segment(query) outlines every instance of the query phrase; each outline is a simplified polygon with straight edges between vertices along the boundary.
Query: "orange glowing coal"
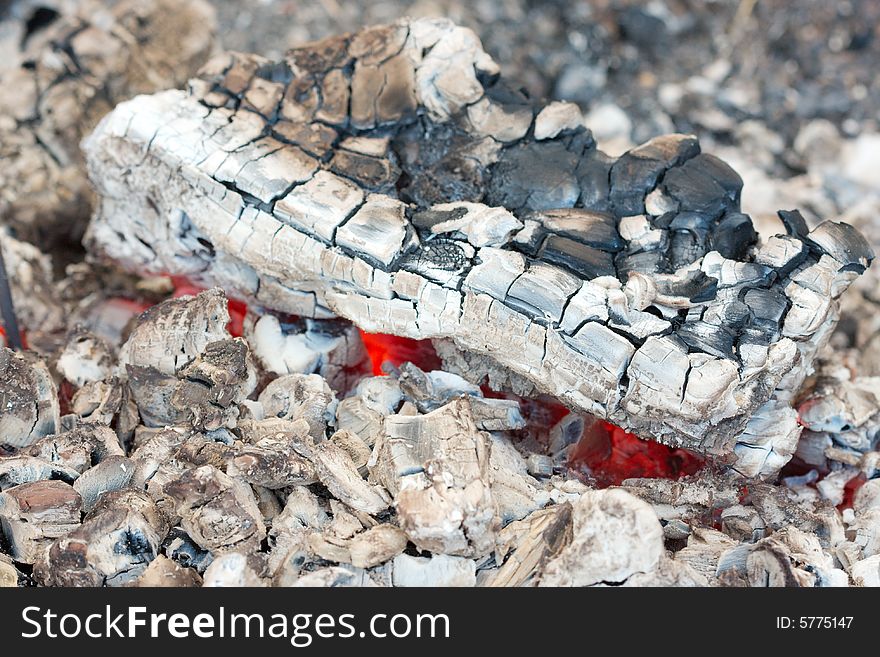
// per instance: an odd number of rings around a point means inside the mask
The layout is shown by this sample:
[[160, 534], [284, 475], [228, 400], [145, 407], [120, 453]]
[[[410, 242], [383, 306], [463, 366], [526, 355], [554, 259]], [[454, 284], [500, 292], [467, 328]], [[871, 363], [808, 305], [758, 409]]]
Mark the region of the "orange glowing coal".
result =
[[385, 373], [382, 368], [383, 363], [388, 362], [398, 367], [405, 362], [411, 362], [426, 371], [435, 370], [442, 366], [430, 340], [417, 340], [385, 334], [372, 334], [361, 331], [361, 336], [372, 363], [374, 375], [381, 375]]

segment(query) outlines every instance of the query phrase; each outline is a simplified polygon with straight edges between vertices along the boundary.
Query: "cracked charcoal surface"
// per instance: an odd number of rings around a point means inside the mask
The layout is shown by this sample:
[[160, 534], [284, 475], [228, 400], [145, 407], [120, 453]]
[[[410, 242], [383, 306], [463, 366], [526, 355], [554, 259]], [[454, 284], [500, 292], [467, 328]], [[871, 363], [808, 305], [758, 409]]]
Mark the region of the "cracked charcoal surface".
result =
[[[837, 320], [837, 299], [874, 257], [866, 241], [847, 224], [826, 222], [811, 232], [791, 214], [781, 215], [789, 234], [759, 245], [749, 217], [740, 212], [742, 180], [727, 164], [701, 150], [693, 136], [667, 134], [612, 159], [598, 151], [588, 129], [568, 120], [557, 103], [545, 108], [510, 90], [472, 32], [444, 20], [419, 20], [378, 27], [294, 49], [278, 62], [233, 52], [213, 58], [185, 91], [164, 92], [120, 104], [84, 143], [89, 171], [101, 199], [86, 238], [90, 247], [135, 270], [180, 274], [206, 285], [217, 284], [257, 305], [310, 317], [343, 316], [366, 330], [418, 338], [449, 338], [460, 348], [490, 358], [576, 409], [597, 415], [646, 437], [709, 454], [749, 475], [771, 475], [792, 456], [800, 429], [788, 404]], [[788, 408], [776, 433], [755, 432], [748, 423], [777, 407]]]
[[[95, 7], [92, 2], [66, 3], [57, 9], [13, 3], [12, 11], [44, 21], [16, 41], [17, 48], [0, 65], [0, 82], [7, 91], [0, 100], [0, 157], [5, 162], [0, 175], [0, 212], [15, 234], [46, 249], [53, 248], [65, 260], [77, 255], [70, 248], [82, 238], [94, 198], [85, 174], [79, 142], [116, 103], [135, 95], [182, 84], [209, 57], [213, 46], [215, 19], [211, 6], [201, 0], [183, 3], [166, 0], [126, 0], [109, 7]], [[6, 37], [3, 47], [13, 41]], [[5, 27], [15, 27], [12, 20]]]

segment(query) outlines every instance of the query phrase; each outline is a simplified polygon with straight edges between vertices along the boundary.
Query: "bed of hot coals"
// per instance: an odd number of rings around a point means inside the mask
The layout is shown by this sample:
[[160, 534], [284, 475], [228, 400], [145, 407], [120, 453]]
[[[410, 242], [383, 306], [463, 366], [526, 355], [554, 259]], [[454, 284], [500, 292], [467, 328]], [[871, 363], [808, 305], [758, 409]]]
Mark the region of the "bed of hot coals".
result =
[[[300, 49], [290, 57], [220, 56], [203, 68], [182, 98], [159, 94], [122, 106], [80, 147], [102, 116], [127, 97], [181, 85], [208, 58], [213, 37], [207, 7], [155, 1], [97, 9], [90, 3], [15, 3], [1, 33], [15, 57], [0, 72], [10, 93], [0, 119], [0, 149], [9, 156], [0, 208], [10, 229], [0, 236], [23, 346], [0, 353], [0, 582], [9, 585], [485, 585], [880, 585], [880, 494], [877, 435], [880, 424], [880, 324], [870, 263], [878, 196], [871, 161], [876, 140], [859, 91], [863, 47], [842, 14], [827, 30], [843, 46], [801, 74], [749, 76], [743, 54], [706, 44], [716, 61], [696, 71], [685, 47], [655, 68], [659, 81], [624, 99], [619, 90], [637, 68], [607, 66], [613, 81], [595, 98], [532, 106], [505, 85], [476, 40], [446, 22], [408, 23]], [[540, 30], [509, 60], [532, 86], [550, 66], [560, 76], [554, 88], [537, 90], [567, 99], [566, 84], [586, 90], [597, 61], [652, 62], [642, 24], [658, 35], [717, 34], [717, 21], [659, 3], [646, 10], [613, 4], [571, 14], [570, 31], [599, 46], [578, 73], [567, 58], [578, 39], [541, 44]], [[783, 82], [799, 96], [832, 65], [852, 73], [843, 130], [826, 104], [814, 103], [798, 123], [778, 118], [789, 107], [770, 92]], [[652, 125], [698, 131], [704, 146], [680, 135], [635, 147], [628, 141], [657, 135]], [[733, 43], [762, 9], [742, 3], [726, 37]], [[794, 21], [790, 59], [804, 64], [810, 36]], [[190, 154], [214, 137], [234, 155], [204, 171], [212, 149]], [[74, 250], [96, 201], [99, 195], [87, 262]], [[461, 315], [435, 305], [429, 294], [461, 294]], [[167, 20], [190, 47], [169, 60]], [[231, 226], [220, 226], [238, 196], [244, 206]], [[489, 298], [489, 321], [464, 311]], [[739, 384], [718, 388], [729, 362]], [[340, 89], [351, 89], [351, 105], [331, 103]], [[326, 235], [316, 219], [342, 214]], [[744, 182], [709, 150], [736, 164]], [[563, 9], [546, 8], [551, 24]], [[765, 360], [771, 346], [784, 357]]]
[[[4, 399], [20, 401], [1, 416], [5, 436], [31, 425], [36, 439], [24, 448], [8, 448], [0, 463], [0, 508], [7, 556], [0, 560], [5, 583], [56, 585], [595, 585], [832, 585], [869, 583], [880, 541], [876, 535], [878, 486], [863, 481], [873, 473], [872, 452], [851, 470], [856, 479], [828, 476], [811, 489], [815, 476], [790, 477], [781, 484], [748, 480], [712, 467], [692, 453], [644, 441], [603, 422], [573, 413], [548, 398], [526, 400], [485, 390], [436, 367], [440, 361], [429, 343], [361, 333], [343, 320], [304, 320], [272, 314], [252, 314], [214, 289], [198, 293], [182, 281], [124, 279], [82, 267], [80, 272], [100, 288], [90, 292], [84, 282], [62, 308], [78, 319], [76, 327], [48, 358], [4, 350]], [[138, 312], [163, 292], [172, 297]]]

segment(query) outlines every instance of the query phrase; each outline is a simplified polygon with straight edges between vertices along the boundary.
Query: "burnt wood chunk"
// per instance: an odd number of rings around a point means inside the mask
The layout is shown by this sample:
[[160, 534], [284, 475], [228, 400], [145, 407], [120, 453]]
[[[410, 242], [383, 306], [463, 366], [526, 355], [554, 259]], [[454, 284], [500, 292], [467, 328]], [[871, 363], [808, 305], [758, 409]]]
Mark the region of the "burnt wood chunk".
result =
[[548, 266], [539, 262], [531, 264], [512, 284], [507, 292], [506, 302], [515, 306], [523, 306], [531, 313], [552, 322], [557, 323], [561, 321], [563, 311], [569, 300], [581, 286], [576, 277], [559, 268]]
[[624, 243], [617, 229], [617, 223], [613, 215], [573, 208], [566, 210], [551, 210], [535, 213], [531, 216], [539, 221], [545, 230], [562, 235], [598, 249], [613, 252], [623, 249]]
[[576, 176], [580, 190], [580, 194], [577, 205], [590, 210], [602, 212], [610, 209], [610, 185], [609, 181], [611, 169], [616, 160], [598, 150], [591, 150], [582, 156], [576, 168]]
[[337, 244], [363, 254], [376, 261], [382, 266], [389, 266], [400, 253], [407, 235], [407, 224], [404, 214], [405, 209], [401, 203], [380, 195], [369, 196], [364, 205], [341, 227], [337, 231], [335, 240]]
[[717, 251], [727, 259], [740, 260], [746, 256], [749, 250], [758, 240], [758, 236], [748, 215], [736, 212], [726, 214], [712, 231], [709, 247]]
[[338, 136], [336, 130], [322, 123], [296, 123], [284, 120], [279, 120], [272, 125], [273, 136], [277, 139], [295, 144], [308, 153], [319, 159], [323, 159], [332, 152], [333, 145]]
[[142, 513], [120, 507], [107, 509], [84, 521], [82, 525], [67, 535], [54, 541], [40, 558], [34, 569], [35, 578], [43, 585], [77, 587], [92, 586], [124, 586], [136, 580], [145, 570], [158, 553], [161, 538], [156, 529]]
[[539, 253], [540, 258], [551, 263], [563, 266], [585, 279], [590, 279], [605, 276], [614, 276], [616, 272], [611, 254], [566, 237], [551, 235], [545, 239]]
[[713, 217], [719, 217], [726, 209], [736, 209], [742, 187], [742, 181], [732, 169], [716, 157], [709, 154], [702, 153], [695, 156], [680, 166], [670, 169], [664, 177], [663, 187], [667, 194], [678, 201], [682, 210], [705, 213]]
[[329, 166], [332, 171], [351, 180], [363, 188], [379, 192], [387, 192], [393, 189], [400, 174], [399, 168], [386, 157], [378, 157], [368, 154], [354, 152], [346, 150], [338, 150], [333, 156]]
[[773, 329], [778, 329], [791, 302], [779, 291], [757, 288], [747, 289], [743, 297], [743, 301], [749, 308], [753, 316], [753, 321], [759, 326], [763, 325]]
[[247, 484], [229, 477], [212, 466], [206, 465], [187, 471], [164, 487], [165, 494], [169, 496], [175, 505], [175, 509], [182, 519], [182, 527], [199, 546], [216, 554], [231, 551], [253, 549], [259, 545], [265, 534], [265, 526], [252, 491]]
[[573, 207], [581, 193], [574, 173], [578, 160], [577, 155], [567, 150], [564, 144], [553, 141], [546, 141], [532, 144], [515, 146], [503, 152], [499, 161], [493, 168], [491, 180], [487, 192], [487, 199], [490, 204], [503, 206], [513, 210], [540, 210]]
[[482, 143], [474, 143], [470, 135], [460, 127], [449, 123], [437, 124], [422, 118], [420, 122], [408, 127], [403, 126], [392, 141], [392, 147], [398, 158], [404, 173], [398, 182], [401, 198], [424, 208], [435, 204], [454, 201], [470, 201], [477, 202], [483, 200], [487, 174], [483, 167], [491, 163], [485, 157], [495, 151], [494, 147], [487, 147]]
[[82, 473], [107, 458], [113, 456], [123, 456], [124, 452], [114, 431], [107, 426], [89, 423], [83, 423], [71, 430], [54, 434], [43, 438], [30, 445], [26, 450], [28, 454]]
[[45, 363], [37, 356], [31, 352], [18, 353], [4, 347], [0, 347], [0, 441], [14, 447], [26, 447], [42, 437], [56, 432], [60, 427], [59, 403], [55, 384]]
[[19, 455], [17, 456], [0, 457], [0, 491], [22, 484], [44, 480], [58, 480], [67, 483], [71, 483], [81, 474], [70, 468], [34, 457]]
[[733, 358], [733, 352], [735, 336], [727, 327], [720, 327], [703, 321], [685, 322], [678, 332], [678, 336], [691, 348], [723, 358]]
[[775, 268], [779, 277], [788, 276], [797, 267], [805, 261], [808, 255], [808, 250], [804, 242], [799, 239], [786, 235], [778, 235], [769, 238], [755, 253], [755, 261], [760, 264]]
[[411, 541], [420, 549], [461, 556], [483, 556], [491, 550], [496, 529], [496, 521], [488, 470], [489, 447], [488, 436], [477, 429], [468, 403], [464, 400], [457, 400], [430, 413], [420, 416], [389, 416], [386, 420], [387, 435], [376, 448], [376, 464], [372, 468], [373, 476], [393, 493], [401, 527]]
[[[277, 61], [237, 54], [217, 56], [186, 90], [146, 95], [119, 105], [83, 144], [99, 203], [86, 240], [90, 250], [136, 272], [193, 276], [257, 307], [313, 319], [345, 318], [367, 332], [443, 341], [439, 349], [475, 383], [486, 377], [520, 392], [550, 394], [577, 411], [593, 414], [644, 437], [706, 453], [748, 475], [772, 476], [792, 454], [797, 435], [790, 404], [838, 317], [837, 299], [874, 258], [865, 240], [843, 224], [820, 224], [809, 235], [799, 214], [783, 214], [789, 234], [760, 244], [748, 216], [740, 213], [741, 177], [717, 157], [701, 152], [696, 137], [678, 134], [658, 137], [615, 158], [602, 154], [572, 106], [537, 106], [510, 87], [472, 32], [445, 20], [404, 20], [296, 49]], [[141, 416], [152, 429], [172, 423], [228, 438], [240, 420], [255, 423], [270, 416], [308, 421], [315, 450], [308, 455], [288, 450], [281, 466], [304, 458], [318, 468], [317, 456], [352, 471], [340, 452], [320, 446], [336, 428], [320, 385], [304, 404], [273, 401], [276, 393], [298, 389], [288, 380], [271, 382], [258, 401], [246, 398], [252, 387], [214, 383], [220, 370], [189, 376], [206, 365], [205, 345], [227, 340], [225, 313], [207, 310], [222, 302], [217, 299], [184, 312], [175, 302], [143, 318], [122, 350], [125, 378]], [[376, 443], [388, 416], [357, 397], [339, 401], [348, 429], [367, 445]], [[259, 361], [290, 372], [295, 348], [269, 321]], [[515, 478], [504, 490], [505, 519], [529, 487]], [[243, 467], [253, 481], [279, 487], [288, 475], [276, 473]], [[760, 434], [770, 407], [786, 409], [780, 429]], [[181, 475], [170, 466], [152, 475], [156, 489]], [[262, 462], [259, 438], [238, 451]], [[361, 490], [355, 497], [373, 514], [380, 504]], [[174, 327], [196, 323], [208, 330], [182, 335]], [[209, 461], [215, 468], [221, 449], [198, 449]], [[353, 496], [355, 479], [332, 481]]]
[[695, 137], [687, 135], [666, 135], [652, 140], [625, 153], [611, 168], [610, 179], [610, 202], [617, 216], [628, 216], [645, 212], [644, 198], [653, 189], [664, 172], [696, 156], [700, 151], [698, 142]]
[[681, 297], [689, 299], [693, 303], [702, 303], [710, 301], [716, 298], [718, 284], [718, 280], [700, 270], [692, 271], [681, 277], [658, 277], [655, 281], [658, 293], [671, 297]]
[[788, 235], [794, 237], [802, 239], [807, 237], [809, 230], [806, 221], [802, 215], [798, 210], [779, 210], [777, 214], [785, 227]]
[[223, 427], [234, 427], [239, 412], [237, 407], [256, 386], [256, 376], [246, 342], [240, 339], [231, 339], [209, 343], [197, 358], [176, 373], [179, 381], [170, 397], [170, 403], [181, 419], [192, 425], [194, 429], [210, 431]]
[[808, 239], [810, 243], [839, 262], [844, 268], [861, 274], [873, 259], [875, 254], [866, 239], [855, 228], [843, 222], [825, 222], [809, 233]]
[[316, 235], [328, 242], [333, 242], [338, 226], [348, 219], [362, 204], [365, 196], [364, 192], [354, 184], [328, 172], [321, 171], [305, 184], [296, 187], [276, 203], [275, 210], [277, 216], [294, 227], [312, 235]]
[[12, 556], [19, 562], [31, 564], [35, 563], [46, 546], [56, 539], [77, 528], [81, 521], [82, 498], [72, 486], [61, 481], [34, 481], [15, 486], [0, 493], [0, 525], [11, 549]]

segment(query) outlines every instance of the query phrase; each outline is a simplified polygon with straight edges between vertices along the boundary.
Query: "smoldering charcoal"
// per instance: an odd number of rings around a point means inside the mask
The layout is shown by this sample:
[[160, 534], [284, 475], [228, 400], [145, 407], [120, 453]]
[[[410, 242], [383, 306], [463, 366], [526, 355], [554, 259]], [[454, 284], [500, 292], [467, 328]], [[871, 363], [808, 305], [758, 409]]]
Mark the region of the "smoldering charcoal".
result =
[[[535, 99], [485, 49], [476, 33], [445, 18], [402, 19], [315, 41], [272, 56], [223, 50], [216, 41], [214, 10], [201, 0], [183, 5], [154, 0], [91, 13], [86, 4], [60, 7], [40, 36], [22, 40], [20, 61], [0, 68], [0, 79], [31, 83], [10, 94], [14, 124], [0, 123], [0, 148], [17, 153], [4, 175], [11, 191], [0, 200], [5, 230], [0, 238], [27, 349], [0, 352], [0, 584], [12, 586], [880, 586], [879, 370], [860, 370], [839, 359], [841, 334], [854, 331], [870, 342], [880, 329], [858, 304], [872, 279], [873, 241], [835, 213], [823, 221], [781, 204], [772, 231], [748, 213], [749, 182], [689, 132], [671, 132], [606, 153], [599, 117], [595, 131], [574, 102]], [[84, 231], [85, 259], [58, 254]], [[185, 50], [167, 49], [172, 33]]]

